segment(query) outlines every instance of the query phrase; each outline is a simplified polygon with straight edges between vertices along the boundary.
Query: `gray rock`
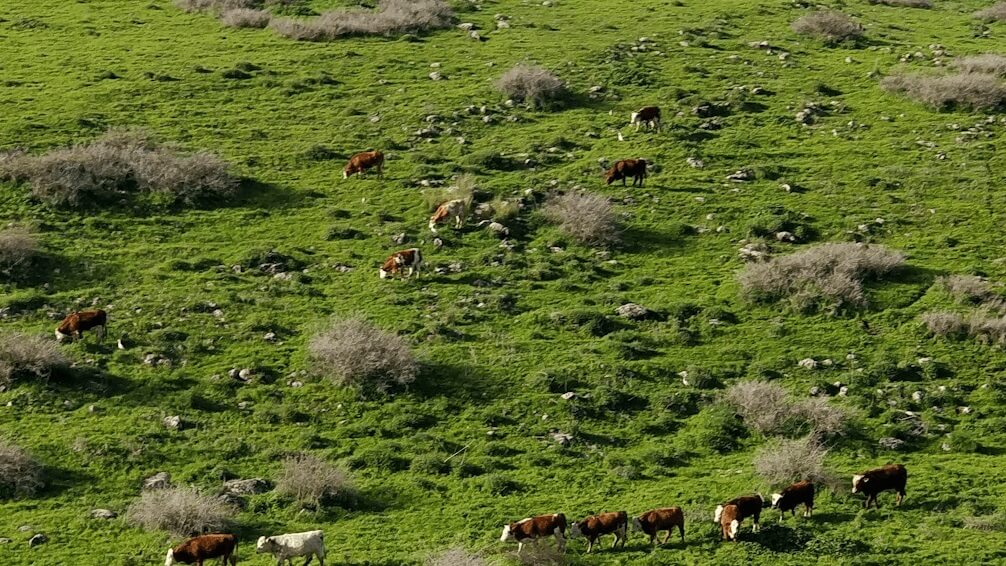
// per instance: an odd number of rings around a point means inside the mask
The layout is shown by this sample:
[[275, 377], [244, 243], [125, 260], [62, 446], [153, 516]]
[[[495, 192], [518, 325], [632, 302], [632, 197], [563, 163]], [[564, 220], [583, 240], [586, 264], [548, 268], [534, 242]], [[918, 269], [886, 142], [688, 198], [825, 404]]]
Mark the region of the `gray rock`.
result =
[[35, 547], [47, 543], [49, 540], [45, 534], [40, 533], [31, 537], [28, 543], [29, 547]]
[[12, 541], [13, 543], [12, 539], [4, 537], [2, 538], [0, 538], [0, 544], [10, 544]]
[[552, 440], [561, 446], [569, 446], [573, 440], [573, 436], [567, 433], [559, 431], [555, 431], [550, 434]]
[[622, 305], [615, 310], [618, 316], [631, 320], [644, 320], [649, 317], [652, 313], [650, 310], [640, 305], [633, 303], [628, 303]]
[[569, 400], [573, 399], [577, 397], [577, 394], [574, 392], [566, 392], [561, 395], [562, 400]]
[[271, 489], [271, 485], [269, 481], [261, 478], [251, 478], [249, 479], [239, 479], [226, 481], [223, 485], [223, 492], [230, 495], [241, 496], [254, 495], [264, 493]]
[[244, 381], [250, 380], [253, 376], [252, 370], [248, 368], [244, 368], [238, 372], [238, 377], [242, 380], [246, 380]]
[[109, 520], [116, 518], [118, 516], [117, 513], [107, 509], [95, 509], [90, 512], [90, 518]]
[[457, 28], [467, 32], [471, 31], [475, 29], [476, 29], [476, 25], [474, 23], [466, 22], [457, 25]]
[[900, 450], [905, 446], [906, 442], [902, 440], [892, 437], [884, 437], [878, 440], [878, 444], [881, 448], [889, 450]]
[[443, 79], [443, 77], [441, 73], [436, 71], [429, 73], [429, 77], [431, 80], [438, 81]]
[[165, 489], [171, 486], [171, 477], [169, 473], [165, 472], [158, 472], [158, 473], [144, 480], [143, 489], [148, 490], [161, 489]]
[[182, 421], [180, 416], [176, 415], [172, 416], [168, 416], [164, 417], [162, 421], [163, 425], [167, 428], [176, 430], [181, 428]]
[[29, 532], [33, 530], [33, 527], [30, 525], [22, 525], [18, 527], [18, 531], [21, 532]]

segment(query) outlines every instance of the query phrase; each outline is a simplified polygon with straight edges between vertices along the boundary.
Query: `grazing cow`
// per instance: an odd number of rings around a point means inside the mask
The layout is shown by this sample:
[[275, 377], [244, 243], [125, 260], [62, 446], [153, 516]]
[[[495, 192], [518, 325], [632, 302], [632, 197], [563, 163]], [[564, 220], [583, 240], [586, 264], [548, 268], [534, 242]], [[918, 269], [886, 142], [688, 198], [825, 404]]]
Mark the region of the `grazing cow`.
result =
[[718, 519], [721, 527], [722, 539], [724, 540], [737, 542], [737, 536], [739, 532], [741, 523], [744, 517], [739, 506], [734, 504], [726, 504], [718, 514]]
[[660, 131], [661, 127], [661, 112], [659, 107], [653, 106], [649, 106], [643, 108], [638, 111], [631, 114], [630, 125], [635, 125], [636, 132], [642, 124], [646, 124], [649, 130], [651, 128]]
[[417, 277], [420, 277], [420, 271], [423, 261], [421, 252], [417, 247], [396, 252], [387, 259], [379, 270], [379, 275], [381, 279], [385, 279], [407, 269], [406, 279], [410, 277], [415, 273]]
[[889, 464], [879, 468], [867, 471], [862, 474], [854, 475], [852, 482], [852, 493], [863, 493], [867, 496], [864, 507], [868, 509], [871, 502], [879, 509], [879, 504], [877, 497], [880, 492], [891, 490], [897, 492], [896, 504], [900, 506], [906, 494], [907, 472], [906, 468], [900, 464]]
[[306, 556], [305, 566], [309, 564], [313, 557], [317, 557], [320, 565], [324, 566], [324, 559], [326, 554], [324, 542], [324, 532], [319, 530], [305, 532], [270, 536], [260, 536], [257, 542], [256, 553], [268, 553], [278, 560], [277, 566], [282, 566], [284, 561], [293, 562], [292, 558]]
[[227, 566], [228, 562], [233, 566], [237, 564], [236, 550], [238, 541], [236, 535], [220, 533], [216, 534], [208, 534], [194, 537], [172, 548], [168, 549], [165, 561], [165, 566], [171, 566], [176, 563], [191, 564], [202, 566], [206, 560], [214, 558], [222, 558], [222, 566]]
[[518, 555], [521, 551], [525, 543], [529, 541], [536, 544], [538, 539], [551, 536], [555, 537], [560, 552], [564, 552], [565, 546], [565, 534], [567, 523], [564, 514], [559, 514], [542, 515], [524, 519], [504, 526], [500, 539], [501, 543], [516, 539], [518, 543]]
[[384, 153], [378, 151], [371, 151], [354, 154], [344, 168], [344, 180], [350, 176], [356, 174], [361, 174], [372, 168], [376, 169], [378, 178], [383, 178]]
[[624, 187], [626, 184], [625, 180], [630, 177], [633, 179], [633, 187], [637, 186], [642, 187], [647, 173], [647, 162], [643, 159], [627, 159], [618, 161], [604, 174], [605, 182], [609, 185], [616, 181], [621, 180]]
[[429, 220], [429, 228], [433, 234], [437, 234], [436, 225], [453, 218], [455, 230], [463, 227], [466, 208], [466, 203], [464, 199], [456, 199], [445, 202], [439, 206]]
[[785, 511], [790, 511], [793, 516], [795, 516], [795, 508], [802, 503], [805, 507], [803, 517], [811, 517], [814, 504], [814, 500], [815, 488], [813, 483], [809, 481], [801, 481], [793, 484], [782, 490], [781, 493], [776, 493], [772, 495], [772, 508], [780, 510], [780, 522], [783, 522]]
[[592, 547], [599, 537], [608, 534], [614, 534], [613, 548], [620, 543], [624, 547], [626, 540], [628, 517], [625, 511], [606, 513], [590, 516], [581, 521], [572, 523], [569, 539], [574, 539], [580, 536], [586, 537], [588, 541], [588, 553], [592, 552]]
[[106, 329], [107, 315], [105, 311], [100, 309], [90, 311], [79, 311], [71, 313], [65, 317], [55, 331], [55, 336], [58, 342], [62, 342], [65, 340], [81, 339], [84, 331], [95, 329], [97, 334], [98, 341], [102, 341], [105, 337]]
[[675, 527], [679, 530], [681, 541], [684, 542], [685, 531], [684, 526], [684, 514], [680, 507], [673, 507], [651, 510], [634, 518], [632, 524], [633, 530], [642, 532], [650, 537], [650, 545], [655, 545], [660, 531], [666, 531], [666, 535], [660, 544], [665, 544], [669, 541]]
[[722, 524], [721, 515], [726, 506], [735, 505], [738, 509], [740, 514], [739, 519], [741, 522], [744, 518], [753, 517], [753, 523], [752, 532], [757, 532], [761, 529], [759, 523], [761, 510], [767, 506], [765, 500], [760, 494], [750, 496], [742, 496], [731, 500], [717, 507], [714, 514], [714, 522]]

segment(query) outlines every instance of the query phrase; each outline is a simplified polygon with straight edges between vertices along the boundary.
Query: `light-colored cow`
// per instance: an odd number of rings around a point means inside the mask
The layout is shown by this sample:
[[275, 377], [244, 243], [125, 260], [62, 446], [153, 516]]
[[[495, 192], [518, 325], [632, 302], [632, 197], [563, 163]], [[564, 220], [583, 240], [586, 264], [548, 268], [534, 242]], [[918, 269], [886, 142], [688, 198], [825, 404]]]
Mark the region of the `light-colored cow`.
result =
[[320, 566], [324, 566], [325, 551], [323, 530], [315, 530], [306, 532], [259, 537], [256, 546], [256, 553], [268, 553], [277, 559], [277, 566], [282, 566], [284, 561], [289, 561], [293, 565], [293, 557], [307, 556], [304, 566], [308, 565], [315, 555], [318, 559]]
[[446, 202], [440, 205], [431, 217], [429, 221], [429, 228], [433, 234], [437, 234], [436, 225], [453, 218], [454, 222], [454, 228], [459, 229], [463, 227], [466, 210], [466, 201], [463, 199], [454, 199]]

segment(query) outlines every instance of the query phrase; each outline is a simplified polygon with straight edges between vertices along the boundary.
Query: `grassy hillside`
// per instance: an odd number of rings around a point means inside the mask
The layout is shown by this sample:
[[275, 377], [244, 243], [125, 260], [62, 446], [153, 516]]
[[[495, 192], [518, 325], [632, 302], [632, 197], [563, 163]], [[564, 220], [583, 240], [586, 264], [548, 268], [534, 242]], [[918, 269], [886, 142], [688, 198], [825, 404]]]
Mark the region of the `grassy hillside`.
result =
[[[881, 76], [902, 71], [935, 72], [958, 56], [1002, 50], [1006, 24], [981, 24], [970, 15], [987, 2], [937, 0], [932, 10], [873, 5], [863, 0], [822, 4], [844, 11], [866, 27], [862, 41], [831, 46], [794, 34], [789, 24], [812, 9], [800, 2], [739, 0], [491, 2], [455, 4], [458, 22], [475, 22], [486, 42], [453, 28], [411, 37], [358, 37], [322, 43], [296, 42], [263, 30], [227, 29], [209, 14], [185, 13], [166, 0], [35, 0], [0, 4], [0, 148], [23, 147], [34, 153], [95, 138], [111, 127], [141, 127], [185, 149], [215, 151], [246, 178], [239, 198], [221, 205], [178, 207], [141, 202], [69, 209], [32, 201], [27, 185], [0, 183], [0, 222], [28, 226], [39, 235], [46, 257], [29, 273], [0, 279], [2, 330], [50, 336], [61, 314], [93, 304], [109, 311], [111, 341], [63, 346], [77, 364], [70, 375], [43, 382], [22, 379], [0, 394], [0, 432], [45, 464], [47, 486], [33, 497], [0, 501], [0, 554], [8, 564], [159, 564], [173, 536], [87, 516], [94, 507], [124, 512], [148, 475], [167, 470], [177, 483], [216, 492], [224, 478], [275, 477], [286, 455], [306, 451], [346, 466], [361, 492], [356, 505], [309, 510], [273, 493], [252, 496], [236, 518], [245, 564], [270, 564], [251, 550], [257, 535], [323, 528], [333, 564], [412, 565], [447, 547], [462, 546], [507, 564], [515, 547], [497, 541], [504, 522], [560, 510], [571, 518], [606, 510], [683, 506], [689, 523], [686, 543], [651, 551], [638, 533], [623, 550], [586, 555], [583, 541], [570, 542], [570, 564], [855, 563], [996, 562], [1006, 557], [1003, 523], [1004, 408], [1006, 359], [998, 345], [928, 337], [917, 317], [932, 310], [968, 311], [934, 282], [943, 275], [972, 274], [1006, 282], [1000, 235], [1005, 227], [1001, 114], [933, 110], [879, 87]], [[849, 433], [828, 439], [827, 466], [840, 483], [821, 494], [815, 518], [777, 523], [768, 511], [760, 535], [745, 524], [739, 545], [721, 543], [710, 515], [717, 502], [770, 487], [754, 472], [752, 457], [769, 440], [746, 426], [717, 401], [726, 386], [753, 378], [772, 379], [797, 398], [840, 381], [850, 392], [831, 401], [853, 414]], [[744, 300], [735, 276], [745, 266], [737, 250], [781, 218], [791, 219], [806, 237], [794, 244], [763, 238], [777, 257], [826, 241], [872, 241], [907, 254], [907, 266], [887, 281], [868, 284], [868, 306], [832, 314]], [[568, 240], [530, 203], [509, 225], [509, 249], [485, 229], [441, 230], [445, 246], [433, 247], [421, 180], [447, 184], [464, 172], [488, 195], [511, 199], [579, 186], [611, 196], [624, 220], [623, 243], [601, 253]], [[332, 316], [359, 315], [410, 340], [422, 365], [416, 383], [385, 396], [361, 395], [309, 372], [306, 342]], [[520, 61], [534, 61], [567, 81], [572, 95], [564, 106], [547, 111], [505, 106], [492, 81]], [[905, 463], [911, 475], [904, 507], [884, 493], [880, 510], [864, 511], [846, 487], [851, 474], [891, 461]], [[434, 269], [420, 281], [379, 281], [375, 268], [391, 251], [420, 246]], [[655, 166], [644, 189], [603, 186], [598, 161], [643, 156]], [[386, 179], [341, 179], [345, 157], [372, 147], [386, 150]], [[663, 133], [635, 133], [627, 125], [629, 113], [649, 103], [664, 108]], [[664, 314], [664, 320], [631, 322], [614, 315], [628, 301]], [[288, 278], [259, 271], [270, 250], [282, 255]], [[813, 102], [817, 120], [803, 125], [795, 116]], [[431, 117], [440, 133], [429, 139], [415, 135]], [[230, 369], [252, 369], [250, 384], [228, 378]], [[796, 365], [805, 358], [835, 361], [811, 370]], [[877, 445], [884, 436], [906, 441], [898, 451]], [[170, 431], [161, 419], [179, 415], [186, 426]], [[26, 542], [37, 531], [51, 541], [32, 549]], [[494, 14], [509, 15], [510, 28], [495, 30]], [[739, 169], [751, 172], [747, 183], [726, 179]], [[552, 440], [556, 430], [573, 436], [567, 447]]]

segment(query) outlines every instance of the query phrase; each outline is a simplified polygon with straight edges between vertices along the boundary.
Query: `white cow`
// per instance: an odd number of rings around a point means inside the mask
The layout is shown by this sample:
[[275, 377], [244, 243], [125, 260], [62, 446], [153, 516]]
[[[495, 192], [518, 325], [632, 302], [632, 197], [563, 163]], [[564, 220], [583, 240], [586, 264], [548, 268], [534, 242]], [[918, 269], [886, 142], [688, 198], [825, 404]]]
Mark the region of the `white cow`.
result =
[[324, 533], [320, 530], [306, 532], [259, 537], [256, 546], [256, 553], [268, 553], [278, 560], [277, 566], [282, 566], [284, 561], [289, 561], [289, 564], [293, 564], [293, 557], [307, 556], [304, 566], [308, 565], [316, 555], [321, 566], [324, 566], [325, 549], [324, 542]]

